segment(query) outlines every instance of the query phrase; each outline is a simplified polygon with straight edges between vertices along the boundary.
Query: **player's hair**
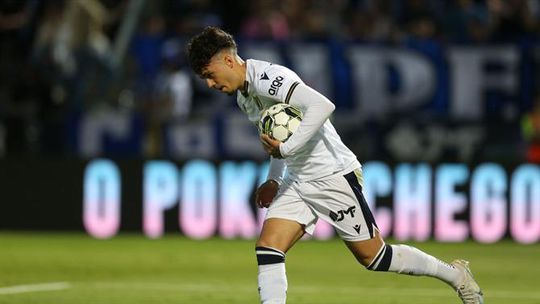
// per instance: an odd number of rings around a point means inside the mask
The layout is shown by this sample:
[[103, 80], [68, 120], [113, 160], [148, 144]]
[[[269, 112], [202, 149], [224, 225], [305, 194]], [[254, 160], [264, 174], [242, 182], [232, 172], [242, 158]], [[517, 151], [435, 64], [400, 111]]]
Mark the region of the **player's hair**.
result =
[[212, 57], [223, 49], [233, 49], [236, 53], [237, 47], [232, 35], [219, 28], [208, 26], [200, 33], [191, 39], [187, 46], [187, 51], [190, 65], [196, 74], [202, 74], [203, 69], [208, 65]]

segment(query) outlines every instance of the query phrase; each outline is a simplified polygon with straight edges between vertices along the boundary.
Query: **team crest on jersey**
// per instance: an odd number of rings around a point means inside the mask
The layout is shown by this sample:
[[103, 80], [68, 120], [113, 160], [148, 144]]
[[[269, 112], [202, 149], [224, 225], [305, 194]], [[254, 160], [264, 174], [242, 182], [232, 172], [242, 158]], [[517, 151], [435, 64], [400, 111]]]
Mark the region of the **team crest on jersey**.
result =
[[280, 76], [277, 76], [272, 82], [268, 92], [271, 95], [276, 95], [279, 89], [282, 85], [283, 83], [284, 77]]

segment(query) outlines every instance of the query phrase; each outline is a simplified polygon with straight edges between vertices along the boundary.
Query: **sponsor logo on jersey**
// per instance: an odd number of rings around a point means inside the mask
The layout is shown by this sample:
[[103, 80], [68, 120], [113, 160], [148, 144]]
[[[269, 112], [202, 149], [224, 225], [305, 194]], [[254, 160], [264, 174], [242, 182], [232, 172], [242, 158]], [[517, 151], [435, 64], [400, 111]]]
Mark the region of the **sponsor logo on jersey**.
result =
[[260, 80], [269, 80], [269, 79], [268, 75], [264, 72], [261, 76]]
[[271, 95], [276, 95], [279, 89], [282, 85], [283, 84], [282, 82], [284, 78], [285, 77], [279, 76], [277, 76], [272, 82], [268, 92]]
[[355, 206], [353, 206], [345, 210], [340, 210], [336, 213], [337, 212], [330, 211], [329, 217], [335, 222], [339, 222], [343, 220], [345, 216], [345, 215], [350, 214], [351, 218], [354, 218]]

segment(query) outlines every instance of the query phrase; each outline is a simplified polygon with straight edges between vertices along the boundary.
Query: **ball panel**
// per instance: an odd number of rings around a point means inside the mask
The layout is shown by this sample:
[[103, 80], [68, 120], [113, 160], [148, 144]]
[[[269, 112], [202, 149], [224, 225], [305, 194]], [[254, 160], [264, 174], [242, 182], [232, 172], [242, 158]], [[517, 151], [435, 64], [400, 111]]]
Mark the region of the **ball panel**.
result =
[[284, 111], [278, 113], [273, 116], [275, 124], [278, 125], [287, 125], [288, 122], [290, 118]]
[[275, 139], [283, 142], [287, 140], [290, 134], [289, 130], [284, 126], [276, 126], [272, 131], [272, 137]]
[[259, 131], [272, 137], [277, 140], [284, 142], [296, 131], [302, 120], [302, 113], [293, 106], [283, 103], [278, 103], [265, 110], [261, 114], [261, 118], [258, 123]]
[[273, 121], [272, 116], [265, 116], [261, 121], [261, 129], [263, 133], [264, 134], [268, 134], [271, 132], [273, 125]]
[[288, 124], [288, 128], [291, 133], [294, 133], [297, 129], [301, 122], [300, 119], [296, 118], [293, 118], [289, 120]]

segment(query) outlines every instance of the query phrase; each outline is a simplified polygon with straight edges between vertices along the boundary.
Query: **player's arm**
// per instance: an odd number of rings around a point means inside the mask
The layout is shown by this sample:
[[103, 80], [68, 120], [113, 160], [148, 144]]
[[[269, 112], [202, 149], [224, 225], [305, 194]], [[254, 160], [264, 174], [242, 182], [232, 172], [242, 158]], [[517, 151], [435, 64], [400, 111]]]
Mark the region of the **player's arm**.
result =
[[256, 204], [259, 208], [268, 207], [271, 203], [276, 195], [279, 188], [282, 182], [284, 173], [286, 166], [285, 162], [281, 159], [277, 159], [272, 157], [270, 163], [269, 173], [266, 182], [259, 187], [256, 192], [256, 196], [255, 200]]
[[273, 180], [279, 185], [281, 185], [283, 181], [283, 177], [285, 173], [286, 168], [286, 164], [284, 160], [271, 157], [270, 161], [269, 172], [267, 178], [267, 180]]
[[303, 119], [295, 133], [288, 139], [286, 143], [282, 143], [266, 135], [261, 135], [261, 141], [266, 152], [275, 158], [282, 158], [292, 155], [307, 143], [325, 122], [334, 110], [335, 106], [324, 96], [303, 83], [299, 77], [292, 71], [281, 66], [273, 65], [265, 70], [264, 77], [261, 77], [255, 84], [255, 89], [259, 95], [274, 99], [279, 102], [288, 103], [298, 108], [303, 114]]
[[282, 157], [286, 157], [295, 153], [309, 141], [321, 127], [335, 110], [335, 106], [329, 99], [310, 87], [304, 84], [298, 83], [297, 85], [291, 88], [292, 92], [288, 92], [288, 100], [290, 104], [298, 108], [303, 114], [303, 118], [298, 128], [285, 143], [281, 143], [279, 146], [279, 150]]

